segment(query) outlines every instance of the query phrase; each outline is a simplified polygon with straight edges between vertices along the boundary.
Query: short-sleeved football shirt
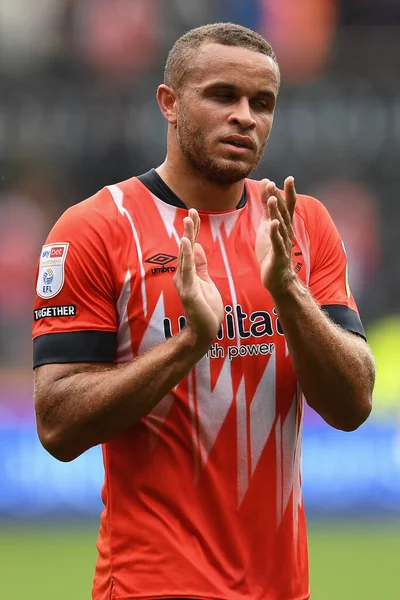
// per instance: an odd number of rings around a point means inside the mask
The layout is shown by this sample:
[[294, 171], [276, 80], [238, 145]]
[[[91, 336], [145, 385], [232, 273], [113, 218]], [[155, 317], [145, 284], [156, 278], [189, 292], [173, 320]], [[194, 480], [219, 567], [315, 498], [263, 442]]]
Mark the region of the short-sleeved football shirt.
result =
[[[236, 210], [207, 213], [200, 210], [201, 224], [199, 238], [208, 258], [210, 276], [221, 292], [226, 313], [219, 333], [209, 350], [190, 373], [142, 420], [103, 446], [105, 478], [102, 494], [104, 509], [101, 520], [93, 595], [94, 600], [149, 599], [179, 597], [213, 600], [306, 600], [309, 596], [306, 531], [301, 486], [301, 435], [303, 403], [273, 300], [262, 284], [254, 249], [256, 231], [261, 217], [260, 184], [246, 179], [243, 196]], [[154, 171], [107, 188], [67, 210], [53, 228], [43, 248], [37, 273], [37, 298], [34, 313], [34, 366], [56, 363], [129, 361], [175, 334], [185, 325], [182, 307], [173, 282], [186, 207]], [[363, 337], [364, 333], [348, 284], [346, 254], [339, 235], [324, 206], [313, 198], [299, 195], [294, 217], [293, 265], [300, 279], [308, 286], [318, 303], [338, 325]]]

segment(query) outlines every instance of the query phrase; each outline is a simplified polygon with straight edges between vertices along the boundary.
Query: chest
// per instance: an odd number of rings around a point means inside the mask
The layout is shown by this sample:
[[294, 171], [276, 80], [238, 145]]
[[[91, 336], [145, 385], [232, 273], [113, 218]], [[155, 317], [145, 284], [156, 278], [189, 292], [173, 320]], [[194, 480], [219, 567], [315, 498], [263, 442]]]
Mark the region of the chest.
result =
[[[254, 226], [250, 221], [233, 213], [231, 219], [225, 215], [202, 219], [198, 241], [203, 247], [207, 258], [209, 274], [221, 294], [224, 307], [224, 317], [214, 350], [217, 358], [219, 352], [231, 357], [257, 356], [271, 353], [273, 347], [284, 344], [284, 335], [271, 296], [261, 283], [259, 267], [254, 250], [256, 234]], [[140, 239], [140, 254], [134, 242], [127, 250], [132, 264], [123, 294], [126, 299], [124, 314], [119, 315], [121, 328], [129, 326], [134, 354], [140, 354], [176, 334], [185, 324], [184, 312], [174, 284], [174, 277], [177, 271], [180, 239], [183, 233], [183, 223], [178, 219], [171, 226], [147, 231]], [[292, 251], [293, 266], [301, 279], [305, 277], [304, 260], [302, 250], [295, 239]]]

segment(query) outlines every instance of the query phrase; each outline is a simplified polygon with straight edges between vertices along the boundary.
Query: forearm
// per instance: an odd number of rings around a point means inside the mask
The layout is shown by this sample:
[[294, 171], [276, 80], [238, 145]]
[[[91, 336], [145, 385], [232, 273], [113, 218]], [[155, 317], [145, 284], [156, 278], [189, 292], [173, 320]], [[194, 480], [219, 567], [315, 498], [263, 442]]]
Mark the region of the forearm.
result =
[[336, 428], [346, 430], [353, 430], [366, 420], [371, 410], [371, 398], [375, 374], [374, 362], [368, 347], [362, 339], [338, 327], [325, 315], [306, 288], [296, 279], [287, 288], [274, 296], [276, 307], [285, 336], [296, 376], [309, 405], [331, 425]]
[[198, 346], [189, 332], [184, 329], [178, 334], [134, 360], [122, 365], [96, 366], [80, 365], [66, 376], [53, 379], [49, 393], [46, 389], [46, 381], [40, 378], [40, 389], [36, 389], [36, 396], [48, 394], [48, 401], [41, 403], [41, 409], [37, 416], [39, 437], [47, 450], [61, 460], [71, 460], [92, 446], [106, 442], [136, 423], [153, 409], [156, 405], [191, 369], [207, 350], [207, 346]]

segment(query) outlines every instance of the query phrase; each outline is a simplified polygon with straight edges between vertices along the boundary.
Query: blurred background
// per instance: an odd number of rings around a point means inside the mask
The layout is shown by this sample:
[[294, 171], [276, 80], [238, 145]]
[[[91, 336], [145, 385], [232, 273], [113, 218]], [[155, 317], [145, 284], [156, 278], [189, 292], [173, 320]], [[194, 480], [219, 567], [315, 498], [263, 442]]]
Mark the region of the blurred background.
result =
[[66, 208], [105, 186], [157, 166], [164, 158], [166, 129], [155, 99], [156, 86], [162, 81], [164, 61], [173, 41], [190, 28], [215, 21], [233, 21], [256, 29], [274, 45], [284, 75], [272, 135], [264, 160], [254, 177], [269, 177], [281, 185], [286, 175], [295, 175], [298, 191], [316, 196], [327, 205], [344, 239], [350, 263], [350, 282], [379, 368], [372, 417], [358, 432], [347, 434], [331, 430], [309, 409], [304, 423], [303, 482], [309, 524], [312, 598], [317, 600], [400, 599], [398, 572], [400, 553], [400, 271], [398, 264], [400, 164], [400, 0], [154, 0], [0, 0], [0, 570], [5, 600], [89, 599], [95, 552], [103, 464], [97, 447], [70, 464], [59, 464], [41, 449], [34, 429], [30, 335], [36, 261], [49, 229]]

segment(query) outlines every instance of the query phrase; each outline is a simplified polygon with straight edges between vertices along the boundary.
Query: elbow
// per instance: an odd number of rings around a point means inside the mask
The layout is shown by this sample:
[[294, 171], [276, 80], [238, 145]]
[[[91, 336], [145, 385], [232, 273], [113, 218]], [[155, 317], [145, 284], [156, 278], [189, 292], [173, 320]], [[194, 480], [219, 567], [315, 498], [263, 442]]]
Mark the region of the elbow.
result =
[[52, 456], [61, 462], [71, 462], [83, 452], [77, 450], [72, 444], [67, 442], [64, 435], [60, 432], [54, 429], [48, 429], [38, 426], [38, 436], [41, 443], [45, 450]]
[[369, 398], [361, 404], [349, 414], [339, 419], [334, 423], [330, 423], [335, 428], [345, 432], [352, 432], [358, 429], [362, 424], [366, 422], [371, 413], [372, 409], [372, 402], [371, 398]]

